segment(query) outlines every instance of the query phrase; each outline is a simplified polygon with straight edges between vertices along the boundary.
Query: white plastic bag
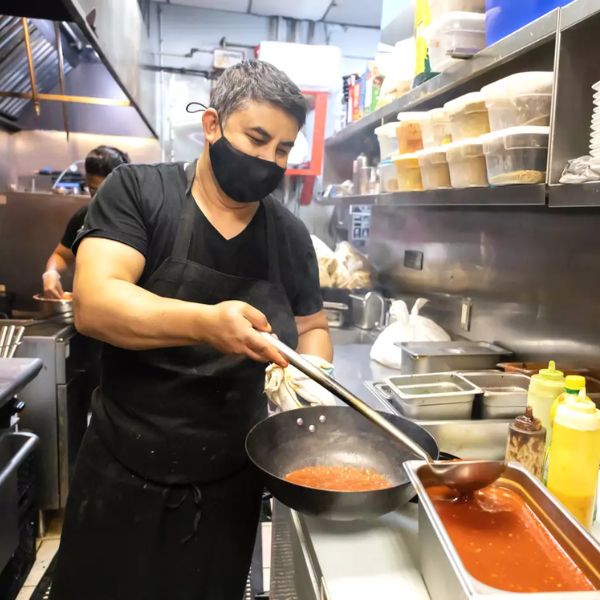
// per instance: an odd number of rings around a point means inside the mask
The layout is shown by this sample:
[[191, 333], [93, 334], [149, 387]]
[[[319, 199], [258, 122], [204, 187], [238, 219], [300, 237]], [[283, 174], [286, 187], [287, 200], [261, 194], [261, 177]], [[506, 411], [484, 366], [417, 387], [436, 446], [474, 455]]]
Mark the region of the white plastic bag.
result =
[[442, 328], [429, 318], [419, 315], [420, 309], [427, 303], [427, 299], [419, 298], [415, 303], [410, 313], [404, 301], [394, 301], [390, 309], [390, 317], [393, 321], [386, 329], [382, 331], [373, 345], [370, 354], [370, 358], [390, 368], [400, 369], [402, 358], [401, 348], [395, 344], [400, 342], [427, 341], [450, 341], [450, 337]]

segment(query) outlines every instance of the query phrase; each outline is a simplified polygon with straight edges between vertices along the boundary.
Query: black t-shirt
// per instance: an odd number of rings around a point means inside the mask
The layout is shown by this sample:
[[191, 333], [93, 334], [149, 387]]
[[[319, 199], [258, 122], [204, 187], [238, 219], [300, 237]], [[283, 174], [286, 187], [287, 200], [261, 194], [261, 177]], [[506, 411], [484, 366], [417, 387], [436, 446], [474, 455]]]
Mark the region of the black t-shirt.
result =
[[60, 243], [70, 250], [75, 241], [78, 232], [84, 224], [84, 222], [88, 208], [87, 206], [83, 206], [76, 211], [67, 224]]
[[[182, 208], [180, 190], [185, 191], [185, 180], [180, 176], [182, 163], [166, 163], [155, 165], [123, 165], [114, 170], [105, 181], [90, 204], [84, 226], [77, 237], [73, 251], [84, 237], [101, 237], [125, 243], [140, 252], [147, 261], [139, 282], [141, 286], [171, 253]], [[236, 237], [226, 240], [211, 224], [199, 208], [196, 212], [191, 245], [188, 258], [205, 266], [233, 276], [261, 279], [268, 279], [268, 262], [265, 209], [262, 203], [249, 225]], [[274, 202], [277, 250], [279, 255], [281, 281], [295, 316], [306, 316], [318, 312], [322, 307], [316, 256], [309, 234], [304, 224], [279, 203]]]

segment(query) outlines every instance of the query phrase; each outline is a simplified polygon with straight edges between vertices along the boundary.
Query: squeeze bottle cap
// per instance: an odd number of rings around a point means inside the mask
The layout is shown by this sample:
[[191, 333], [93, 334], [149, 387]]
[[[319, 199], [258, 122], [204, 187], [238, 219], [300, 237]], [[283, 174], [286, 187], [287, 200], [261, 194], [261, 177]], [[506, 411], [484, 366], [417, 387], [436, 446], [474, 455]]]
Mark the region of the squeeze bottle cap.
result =
[[565, 379], [565, 390], [571, 390], [576, 391], [580, 390], [586, 386], [586, 380], [584, 376], [578, 375], [568, 375]]
[[564, 375], [562, 371], [556, 369], [555, 361], [549, 361], [548, 368], [540, 369], [538, 375], [542, 378], [546, 380], [558, 381], [563, 379]]

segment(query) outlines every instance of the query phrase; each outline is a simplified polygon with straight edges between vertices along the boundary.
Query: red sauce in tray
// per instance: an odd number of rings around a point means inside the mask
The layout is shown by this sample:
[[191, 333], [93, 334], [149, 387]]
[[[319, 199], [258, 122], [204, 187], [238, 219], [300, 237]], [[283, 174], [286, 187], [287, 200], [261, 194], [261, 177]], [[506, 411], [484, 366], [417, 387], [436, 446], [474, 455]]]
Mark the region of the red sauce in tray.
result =
[[370, 469], [347, 466], [313, 466], [296, 470], [287, 474], [285, 479], [295, 484], [317, 489], [336, 491], [371, 491], [391, 487], [392, 483], [380, 474]]
[[488, 487], [469, 496], [457, 497], [455, 492], [444, 486], [428, 487], [430, 497], [465, 567], [472, 576], [487, 585], [511, 592], [564, 592], [587, 591], [596, 589], [580, 569], [565, 552], [521, 497], [511, 489], [500, 487]]

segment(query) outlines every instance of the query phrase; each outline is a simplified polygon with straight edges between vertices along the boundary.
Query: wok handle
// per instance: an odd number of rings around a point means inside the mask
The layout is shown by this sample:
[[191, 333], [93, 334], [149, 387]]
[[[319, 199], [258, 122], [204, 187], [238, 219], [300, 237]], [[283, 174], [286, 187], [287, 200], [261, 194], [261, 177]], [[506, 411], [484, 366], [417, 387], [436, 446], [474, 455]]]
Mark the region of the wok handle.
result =
[[262, 334], [292, 365], [368, 419], [373, 423], [383, 429], [390, 435], [405, 446], [422, 459], [428, 462], [433, 461], [428, 453], [400, 430], [393, 426], [390, 422], [327, 374], [271, 334], [262, 332]]

